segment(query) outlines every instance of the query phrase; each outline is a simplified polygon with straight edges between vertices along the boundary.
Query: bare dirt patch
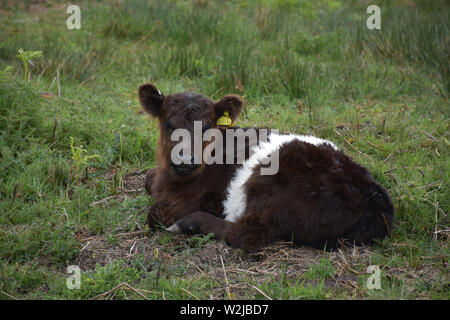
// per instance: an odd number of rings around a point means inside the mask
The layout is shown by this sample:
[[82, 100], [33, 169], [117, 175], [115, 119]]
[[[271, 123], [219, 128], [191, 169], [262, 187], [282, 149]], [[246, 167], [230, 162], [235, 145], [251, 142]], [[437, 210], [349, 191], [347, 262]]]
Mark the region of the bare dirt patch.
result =
[[[141, 231], [120, 234], [116, 235], [119, 240], [113, 241], [102, 236], [86, 238], [76, 262], [82, 270], [87, 271], [92, 270], [98, 264], [103, 266], [119, 259], [132, 261], [139, 258], [143, 266], [149, 271], [159, 268], [158, 276], [173, 275], [170, 270], [174, 270], [182, 265], [184, 270], [183, 278], [194, 278], [207, 277], [218, 281], [223, 284], [211, 298], [218, 299], [224, 298], [224, 286], [228, 287], [235, 297], [246, 297], [250, 291], [258, 295], [258, 285], [268, 281], [278, 281], [282, 280], [296, 282], [312, 265], [319, 264], [322, 257], [330, 255], [333, 262], [333, 267], [337, 270], [334, 279], [326, 279], [323, 285], [332, 289], [345, 288], [349, 290], [360, 290], [358, 286], [358, 276], [365, 273], [357, 271], [361, 263], [365, 263], [370, 253], [366, 248], [352, 248], [337, 251], [333, 253], [327, 253], [307, 247], [292, 247], [290, 243], [278, 242], [253, 254], [245, 254], [240, 250], [230, 247], [222, 241], [211, 240], [200, 246], [192, 246], [191, 238], [183, 235], [175, 235], [167, 242], [163, 240], [167, 233], [161, 230]], [[313, 286], [320, 285], [314, 281], [306, 281]]]

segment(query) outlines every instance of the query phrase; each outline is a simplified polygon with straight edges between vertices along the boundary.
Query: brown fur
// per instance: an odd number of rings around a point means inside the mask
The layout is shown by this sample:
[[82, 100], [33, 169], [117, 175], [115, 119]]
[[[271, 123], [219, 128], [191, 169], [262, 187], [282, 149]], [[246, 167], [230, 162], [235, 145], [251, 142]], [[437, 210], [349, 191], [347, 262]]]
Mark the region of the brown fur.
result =
[[164, 96], [151, 84], [140, 86], [139, 97], [145, 110], [159, 119], [160, 136], [157, 151], [158, 166], [148, 172], [146, 183], [146, 188], [155, 200], [155, 205], [150, 208], [147, 221], [151, 227], [157, 223], [168, 226], [175, 223], [184, 233], [213, 233], [218, 238], [224, 239], [231, 245], [249, 251], [253, 251], [277, 239], [283, 239], [320, 248], [335, 248], [342, 240], [358, 244], [370, 243], [375, 239], [383, 239], [392, 228], [394, 210], [386, 190], [376, 183], [367, 170], [353, 161], [341, 151], [337, 151], [325, 144], [317, 146], [299, 141], [283, 145], [280, 149], [280, 166], [277, 174], [265, 176], [254, 173], [245, 185], [247, 197], [247, 205], [244, 214], [234, 223], [224, 220], [222, 204], [226, 196], [225, 191], [239, 165], [202, 164], [187, 175], [181, 175], [168, 163], [173, 144], [169, 139], [172, 128], [185, 128], [193, 131], [193, 120], [201, 120], [204, 126], [225, 130], [215, 124], [217, 120], [226, 110], [235, 121], [241, 112], [242, 102], [238, 96], [228, 95], [216, 103], [199, 94], [185, 93]]

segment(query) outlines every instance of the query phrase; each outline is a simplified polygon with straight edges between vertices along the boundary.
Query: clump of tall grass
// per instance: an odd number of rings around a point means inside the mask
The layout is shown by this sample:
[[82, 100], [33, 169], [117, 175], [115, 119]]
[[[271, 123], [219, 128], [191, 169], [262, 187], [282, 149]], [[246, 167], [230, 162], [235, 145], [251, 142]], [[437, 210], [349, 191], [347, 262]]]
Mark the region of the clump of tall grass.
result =
[[41, 135], [47, 128], [44, 121], [44, 116], [42, 110], [42, 104], [43, 100], [40, 96], [39, 92], [25, 82], [16, 78], [12, 77], [7, 81], [0, 82], [0, 145], [14, 146], [18, 149], [26, 148], [28, 140], [42, 138]]
[[402, 8], [394, 7], [384, 13], [382, 17], [382, 29], [378, 31], [363, 29], [358, 29], [355, 40], [356, 48], [361, 51], [366, 50], [380, 60], [389, 59], [400, 65], [406, 66], [410, 65], [432, 76], [441, 94], [447, 97], [450, 91], [450, 69], [449, 65], [450, 45], [450, 26], [448, 22], [448, 6], [443, 3], [441, 8], [433, 6], [420, 8]]
[[[22, 30], [16, 31], [17, 26], [4, 26], [0, 24], [5, 29], [0, 31], [0, 37], [6, 37], [0, 43], [0, 58], [11, 63], [16, 63], [17, 48], [26, 48], [29, 50], [38, 50], [44, 52], [45, 58], [34, 61], [33, 72], [40, 77], [47, 76], [52, 78], [56, 76], [58, 69], [62, 79], [70, 81], [82, 82], [94, 78], [99, 71], [101, 67], [105, 65], [110, 58], [114, 46], [110, 43], [99, 41], [95, 33], [90, 32], [90, 26], [86, 25], [79, 33], [71, 33], [64, 29], [46, 26], [36, 31], [29, 32], [24, 26]], [[10, 36], [11, 32], [15, 36]]]

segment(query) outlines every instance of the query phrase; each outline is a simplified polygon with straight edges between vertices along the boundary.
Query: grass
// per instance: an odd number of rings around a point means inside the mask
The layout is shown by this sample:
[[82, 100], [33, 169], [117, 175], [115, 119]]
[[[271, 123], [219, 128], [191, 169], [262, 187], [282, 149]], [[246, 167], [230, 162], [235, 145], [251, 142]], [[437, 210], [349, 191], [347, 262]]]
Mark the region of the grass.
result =
[[[32, 1], [6, 2], [0, 11], [0, 78], [0, 298], [5, 299], [268, 299], [448, 299], [449, 171], [449, 43], [448, 4], [444, 1], [381, 1], [382, 30], [367, 30], [365, 7], [360, 1], [289, 1], [285, 0], [249, 1], [127, 1], [111, 6], [109, 1], [80, 2], [82, 15], [81, 30], [66, 30], [66, 3], [48, 0], [36, 5]], [[229, 92], [244, 96], [247, 106], [237, 125], [270, 127], [329, 139], [366, 167], [389, 192], [396, 208], [396, 224], [391, 237], [370, 248], [347, 248], [329, 253], [279, 242], [250, 256], [208, 236], [192, 237], [145, 230], [145, 208], [153, 203], [143, 190], [144, 169], [155, 166], [155, 148], [158, 135], [157, 125], [140, 112], [136, 90], [139, 84], [152, 80], [165, 94], [188, 90], [201, 92], [216, 100]], [[30, 80], [24, 80], [23, 62], [16, 57], [19, 49], [44, 52], [28, 66]], [[66, 285], [68, 265], [81, 266], [81, 289], [69, 290]], [[381, 290], [367, 290], [368, 265], [381, 267]]]

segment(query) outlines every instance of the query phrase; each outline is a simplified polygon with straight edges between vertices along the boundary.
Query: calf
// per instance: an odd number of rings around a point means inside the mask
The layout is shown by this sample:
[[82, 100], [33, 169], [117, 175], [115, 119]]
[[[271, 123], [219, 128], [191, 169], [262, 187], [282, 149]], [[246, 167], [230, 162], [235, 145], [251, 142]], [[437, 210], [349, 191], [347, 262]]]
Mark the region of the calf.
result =
[[[227, 95], [216, 103], [197, 93], [181, 93], [164, 96], [153, 84], [145, 84], [139, 87], [139, 99], [144, 109], [153, 116], [158, 118], [160, 134], [157, 149], [157, 167], [148, 171], [146, 187], [156, 203], [150, 208], [147, 220], [150, 227], [158, 223], [166, 226], [168, 231], [192, 234], [213, 234], [231, 245], [252, 252], [278, 239], [285, 240], [314, 247], [331, 249], [345, 242], [356, 244], [369, 244], [375, 239], [381, 239], [388, 235], [392, 227], [394, 208], [386, 190], [377, 183], [365, 168], [356, 163], [329, 141], [309, 136], [286, 134], [268, 131], [266, 140], [260, 140], [264, 129], [235, 127], [231, 125], [239, 116], [243, 103], [237, 95]], [[218, 161], [209, 164], [204, 157], [198, 162], [193, 161], [194, 157], [190, 152], [173, 152], [176, 144], [171, 137], [176, 130], [181, 128], [190, 134], [195, 131], [194, 121], [201, 121], [201, 132], [206, 134], [211, 129], [216, 129], [225, 138], [201, 142], [201, 152], [214, 145], [224, 147], [215, 149], [211, 154], [217, 159], [229, 158], [236, 161]], [[278, 166], [276, 174], [262, 174], [262, 170], [268, 167], [265, 161], [277, 153]], [[245, 136], [252, 130], [258, 137], [256, 144], [245, 138], [238, 146], [238, 135], [228, 135], [227, 129]], [[239, 163], [237, 151], [244, 150], [243, 163]], [[230, 153], [226, 147], [230, 144], [239, 147]]]

